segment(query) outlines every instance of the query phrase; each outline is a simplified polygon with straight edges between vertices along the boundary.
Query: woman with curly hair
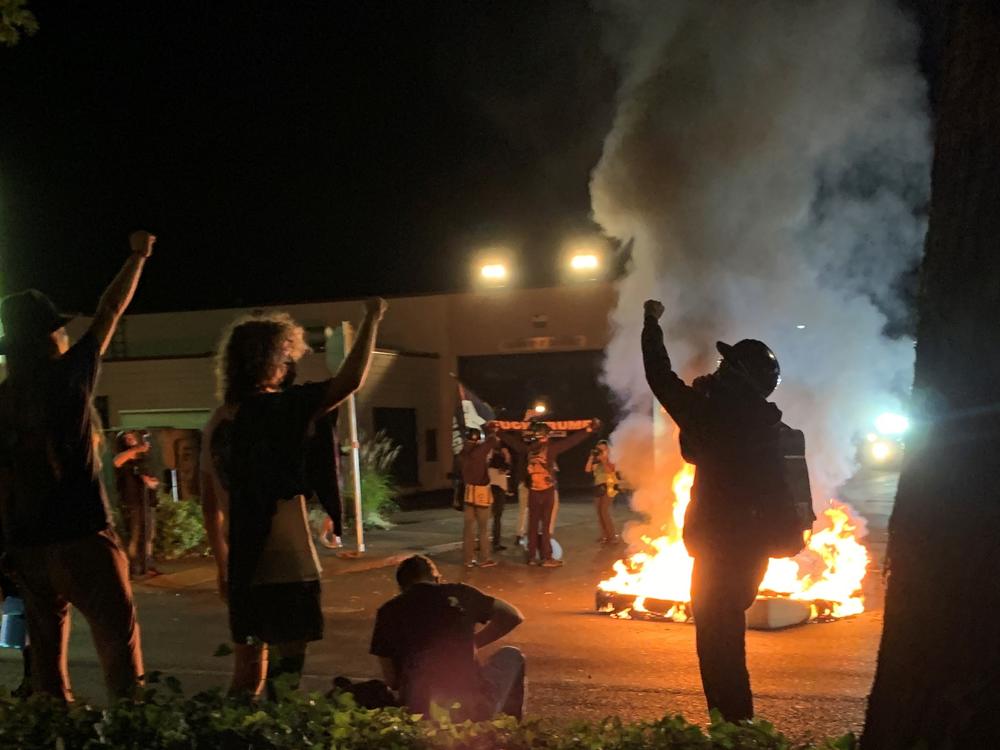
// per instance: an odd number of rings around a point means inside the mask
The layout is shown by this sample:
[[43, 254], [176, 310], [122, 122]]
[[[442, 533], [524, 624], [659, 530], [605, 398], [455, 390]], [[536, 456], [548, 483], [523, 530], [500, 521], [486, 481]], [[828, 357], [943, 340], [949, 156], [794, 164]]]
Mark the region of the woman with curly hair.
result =
[[307, 442], [317, 420], [328, 414], [363, 385], [374, 347], [378, 326], [388, 305], [377, 297], [366, 302], [366, 314], [354, 346], [335, 375], [324, 382], [292, 385], [296, 363], [307, 351], [302, 328], [286, 314], [245, 317], [234, 322], [223, 338], [217, 361], [217, 380], [224, 403], [215, 411], [203, 434], [202, 461], [203, 510], [209, 539], [218, 567], [220, 593], [227, 603], [236, 659], [230, 692], [257, 696], [266, 680], [271, 692], [274, 678], [282, 674], [301, 675], [307, 643], [323, 637], [323, 619], [320, 603], [320, 566], [307, 519], [306, 498], [312, 493], [306, 469]]

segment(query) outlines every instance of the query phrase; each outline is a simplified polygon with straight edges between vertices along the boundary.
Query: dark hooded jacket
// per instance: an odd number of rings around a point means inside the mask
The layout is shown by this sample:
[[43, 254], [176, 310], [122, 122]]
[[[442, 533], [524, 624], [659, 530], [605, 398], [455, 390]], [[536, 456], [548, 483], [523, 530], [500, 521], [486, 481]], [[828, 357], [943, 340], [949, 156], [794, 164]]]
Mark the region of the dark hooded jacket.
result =
[[642, 337], [642, 350], [647, 382], [656, 398], [679, 427], [682, 455], [696, 470], [691, 502], [685, 516], [684, 541], [691, 556], [718, 555], [763, 555], [767, 545], [768, 532], [761, 520], [776, 503], [782, 502], [787, 491], [782, 470], [781, 453], [781, 412], [775, 405], [747, 389], [722, 387], [715, 378], [698, 379], [693, 387], [683, 382], [673, 370], [663, 339], [662, 330], [654, 317], [646, 316]]

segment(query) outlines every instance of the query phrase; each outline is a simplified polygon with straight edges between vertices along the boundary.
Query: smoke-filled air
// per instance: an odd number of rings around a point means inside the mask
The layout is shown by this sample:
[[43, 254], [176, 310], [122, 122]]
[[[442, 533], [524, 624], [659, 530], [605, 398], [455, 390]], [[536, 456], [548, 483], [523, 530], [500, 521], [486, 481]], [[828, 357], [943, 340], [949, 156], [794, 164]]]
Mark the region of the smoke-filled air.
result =
[[650, 445], [652, 401], [643, 373], [640, 346], [643, 300], [657, 297], [667, 305], [663, 325], [675, 368], [686, 379], [715, 368], [715, 340], [761, 339], [770, 345], [781, 363], [783, 380], [772, 398], [782, 409], [787, 423], [805, 431], [816, 508], [820, 509], [855, 468], [854, 438], [882, 411], [899, 408], [912, 377], [913, 340], [884, 336], [887, 320], [900, 314], [897, 280], [918, 263], [922, 246], [929, 181], [930, 147], [925, 85], [917, 70], [917, 28], [889, 0], [717, 1], [630, 1], [599, 5], [620, 79], [614, 121], [591, 181], [593, 216], [608, 235], [631, 246], [630, 268], [620, 284], [605, 377], [627, 414], [612, 439], [621, 471], [638, 487], [634, 504], [657, 521], [669, 520], [669, 475], [654, 469], [648, 450], [630, 450], [630, 445]]

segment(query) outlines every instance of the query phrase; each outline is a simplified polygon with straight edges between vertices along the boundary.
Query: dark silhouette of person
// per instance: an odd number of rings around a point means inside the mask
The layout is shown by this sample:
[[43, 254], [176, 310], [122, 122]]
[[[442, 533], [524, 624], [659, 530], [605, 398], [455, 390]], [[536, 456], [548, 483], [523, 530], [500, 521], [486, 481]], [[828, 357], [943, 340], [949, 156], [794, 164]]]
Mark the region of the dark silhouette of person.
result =
[[659, 301], [646, 301], [642, 348], [646, 379], [654, 395], [679, 427], [682, 456], [696, 467], [692, 498], [686, 513], [683, 538], [689, 554], [694, 558], [691, 592], [701, 678], [709, 709], [718, 709], [726, 720], [735, 722], [753, 717], [753, 704], [745, 651], [745, 612], [754, 601], [768, 563], [768, 529], [764, 527], [762, 510], [786, 492], [780, 457], [781, 411], [767, 400], [780, 381], [780, 365], [771, 350], [759, 340], [743, 340], [732, 346], [718, 341], [716, 346], [721, 358], [716, 371], [687, 385], [673, 370], [658, 321], [665, 309]]

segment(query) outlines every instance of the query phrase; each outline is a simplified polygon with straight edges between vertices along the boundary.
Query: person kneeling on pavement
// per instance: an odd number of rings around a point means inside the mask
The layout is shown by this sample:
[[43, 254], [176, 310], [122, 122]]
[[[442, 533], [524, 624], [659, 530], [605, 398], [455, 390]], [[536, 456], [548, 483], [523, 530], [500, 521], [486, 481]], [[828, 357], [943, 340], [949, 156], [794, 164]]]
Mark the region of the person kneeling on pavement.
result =
[[478, 651], [509, 633], [523, 621], [523, 615], [508, 602], [487, 595], [475, 588], [461, 583], [444, 583], [433, 561], [418, 554], [405, 560], [397, 568], [396, 577], [401, 593], [378, 609], [371, 644], [371, 653], [379, 658], [383, 676], [389, 687], [399, 692], [400, 703], [413, 713], [428, 714], [432, 703], [445, 709], [460, 704], [451, 717], [457, 721], [484, 721], [501, 712], [521, 719], [524, 700], [525, 661], [521, 650], [510, 646], [502, 647], [485, 660], [479, 660]]

